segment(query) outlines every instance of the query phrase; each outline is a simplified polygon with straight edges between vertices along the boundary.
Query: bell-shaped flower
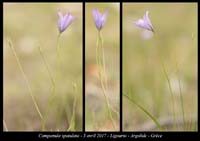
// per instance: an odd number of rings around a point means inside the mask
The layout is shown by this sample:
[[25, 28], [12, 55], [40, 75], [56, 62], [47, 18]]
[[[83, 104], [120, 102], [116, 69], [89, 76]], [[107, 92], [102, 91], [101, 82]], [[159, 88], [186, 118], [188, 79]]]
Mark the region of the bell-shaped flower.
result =
[[58, 28], [60, 33], [63, 33], [61, 32], [65, 31], [65, 30], [74, 20], [76, 18], [69, 13], [67, 13], [67, 14], [63, 16], [62, 12], [59, 10], [58, 13], [59, 18], [58, 21]]
[[140, 19], [135, 22], [135, 25], [141, 28], [154, 32], [154, 30], [151, 22], [148, 16], [149, 12], [150, 11], [146, 11], [143, 17], [143, 19]]
[[93, 9], [93, 15], [95, 24], [97, 29], [100, 31], [103, 27], [106, 21], [107, 17], [107, 16], [109, 12], [108, 9], [102, 16], [101, 13], [96, 9], [97, 8]]

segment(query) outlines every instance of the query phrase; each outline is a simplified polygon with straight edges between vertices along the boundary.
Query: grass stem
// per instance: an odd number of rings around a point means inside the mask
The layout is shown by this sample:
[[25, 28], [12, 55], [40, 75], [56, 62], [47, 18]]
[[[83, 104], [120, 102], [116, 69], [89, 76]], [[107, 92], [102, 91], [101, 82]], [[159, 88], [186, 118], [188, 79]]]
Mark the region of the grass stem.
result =
[[152, 120], [161, 131], [163, 131], [164, 130], [160, 124], [154, 116], [144, 108], [142, 106], [129, 96], [125, 94], [122, 95], [124, 96], [133, 103], [147, 115], [148, 115], [149, 118], [152, 119]]
[[[52, 88], [51, 92], [52, 90], [52, 97], [54, 97], [55, 93], [55, 81], [50, 70], [50, 68], [46, 58], [44, 55], [42, 48], [40, 45], [40, 43], [38, 46], [40, 54], [47, 70], [50, 80], [52, 84], [51, 90]], [[51, 97], [48, 101], [47, 108], [44, 115], [44, 120], [42, 126], [42, 131], [45, 131], [46, 117], [49, 110], [49, 106], [51, 102]]]
[[12, 43], [11, 40], [8, 39], [8, 42], [9, 46], [11, 49], [17, 61], [18, 67], [19, 65], [20, 71], [21, 71], [24, 78], [26, 82], [27, 88], [28, 86], [29, 93], [31, 97], [34, 104], [34, 106], [42, 121], [43, 123], [43, 119], [44, 119], [42, 114], [41, 113], [35, 98], [32, 91], [29, 81], [23, 69], [18, 56], [17, 55]]
[[166, 77], [170, 92], [172, 100], [171, 104], [172, 103], [173, 120], [174, 120], [174, 127], [176, 130], [176, 117], [175, 108], [175, 104], [174, 93], [173, 93], [170, 81], [168, 74], [163, 62], [162, 61], [161, 59], [161, 65], [162, 63], [163, 70], [165, 77]]
[[75, 116], [76, 112], [76, 108], [77, 100], [77, 95], [76, 97], [77, 93], [77, 87], [76, 83], [73, 83], [73, 87], [75, 94], [75, 96], [73, 104], [73, 111], [70, 123], [69, 128], [68, 127], [67, 131], [75, 131], [75, 127], [76, 125], [75, 122], [76, 124], [75, 120], [76, 116], [75, 118], [76, 114]]
[[177, 74], [179, 87], [180, 97], [181, 108], [184, 125], [184, 128], [186, 128], [186, 120], [185, 116], [184, 107], [183, 95], [181, 87], [180, 75], [179, 77], [180, 71], [179, 70], [177, 60], [176, 63], [176, 68], [177, 72], [176, 70]]
[[112, 125], [114, 129], [115, 131], [116, 129], [113, 117], [111, 111], [109, 101], [107, 96], [106, 93], [104, 82], [106, 82], [106, 83], [108, 82], [104, 81], [105, 79], [105, 61], [103, 47], [103, 42], [102, 37], [100, 31], [98, 33], [97, 47], [96, 51], [97, 55], [96, 53], [97, 59], [97, 64], [99, 72], [99, 77], [102, 89], [106, 104], [108, 113], [109, 115], [109, 117], [112, 123]]

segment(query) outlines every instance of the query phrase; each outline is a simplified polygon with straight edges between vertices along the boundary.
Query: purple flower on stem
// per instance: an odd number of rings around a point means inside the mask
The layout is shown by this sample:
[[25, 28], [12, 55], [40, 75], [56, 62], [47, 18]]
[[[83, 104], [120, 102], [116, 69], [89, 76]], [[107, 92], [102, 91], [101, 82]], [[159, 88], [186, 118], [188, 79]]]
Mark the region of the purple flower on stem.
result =
[[143, 17], [143, 19], [140, 19], [135, 22], [135, 25], [141, 28], [154, 32], [154, 30], [150, 20], [148, 16], [149, 12], [150, 11], [146, 11]]
[[69, 13], [67, 13], [64, 17], [61, 11], [60, 9], [58, 12], [59, 19], [58, 22], [58, 28], [60, 33], [63, 33], [61, 32], [65, 31], [65, 30], [74, 20], [76, 18]]
[[100, 31], [103, 27], [106, 21], [107, 16], [109, 12], [108, 9], [102, 16], [101, 13], [96, 9], [97, 8], [93, 9], [93, 15], [95, 24], [97, 29]]

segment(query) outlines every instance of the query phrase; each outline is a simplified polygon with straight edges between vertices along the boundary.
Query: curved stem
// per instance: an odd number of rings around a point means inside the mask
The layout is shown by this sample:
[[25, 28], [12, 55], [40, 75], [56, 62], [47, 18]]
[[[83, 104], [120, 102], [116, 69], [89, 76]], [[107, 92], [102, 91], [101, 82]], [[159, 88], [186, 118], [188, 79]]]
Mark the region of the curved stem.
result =
[[40, 55], [41, 55], [45, 65], [47, 69], [50, 80], [52, 84], [52, 87], [55, 87], [55, 81], [50, 71], [50, 69], [49, 64], [48, 64], [46, 59], [43, 53], [41, 46], [39, 44], [39, 49]]
[[[177, 128], [176, 125], [176, 117], [175, 108], [175, 104], [174, 93], [173, 93], [170, 81], [167, 70], [166, 70], [163, 59], [162, 60], [162, 55], [161, 54], [157, 55], [159, 56], [161, 65], [162, 65], [163, 71], [165, 76], [167, 80], [168, 86], [169, 88], [172, 101], [171, 100], [172, 105], [172, 109], [174, 124], [174, 128], [176, 129]], [[155, 35], [159, 36], [159, 34], [157, 34]]]
[[59, 32], [57, 39], [56, 53], [56, 61], [57, 59], [56, 64], [57, 62], [56, 69], [56, 79], [58, 82], [60, 70], [60, 51], [59, 53], [60, 45], [60, 39], [61, 35]]
[[76, 114], [75, 116], [76, 112], [76, 110], [77, 96], [76, 97], [77, 93], [77, 87], [76, 83], [73, 83], [73, 87], [75, 94], [75, 96], [73, 104], [73, 111], [70, 123], [69, 128], [68, 127], [67, 131], [75, 131], [75, 128], [76, 124], [75, 120], [76, 116], [75, 118]]
[[20, 71], [21, 71], [24, 78], [26, 82], [27, 86], [29, 90], [29, 93], [31, 97], [37, 112], [38, 112], [39, 115], [43, 123], [43, 119], [44, 119], [42, 114], [41, 113], [35, 98], [33, 94], [32, 90], [30, 86], [30, 84], [26, 75], [23, 69], [19, 59], [13, 46], [12, 42], [9, 40], [8, 39], [9, 46], [11, 49], [17, 61], [18, 67], [19, 65]]
[[176, 128], [176, 118], [175, 107], [175, 103], [174, 96], [171, 85], [170, 80], [168, 76], [168, 74], [163, 62], [162, 63], [162, 59], [161, 62], [163, 69], [165, 75], [167, 80], [170, 92], [172, 100], [172, 108], [173, 114], [174, 124], [174, 128]]
[[[56, 95], [54, 94], [55, 92], [55, 81], [53, 77], [51, 71], [50, 73], [50, 68], [48, 63], [45, 57], [42, 49], [40, 45], [38, 46], [39, 48], [40, 56], [41, 54], [42, 58], [48, 72], [49, 77], [52, 84], [51, 90], [52, 88], [51, 92], [52, 90], [52, 95]], [[52, 99], [49, 99], [48, 101], [47, 108], [44, 115], [44, 120], [42, 124], [42, 131], [45, 131], [46, 117], [49, 110], [49, 106], [51, 102], [50, 100]]]
[[180, 95], [180, 99], [182, 114], [184, 125], [184, 129], [186, 126], [186, 122], [185, 115], [184, 108], [183, 95], [181, 87], [181, 83], [179, 75], [180, 72], [179, 71], [177, 61], [176, 62], [176, 67], [178, 80], [179, 88]]
[[105, 55], [104, 51], [103, 42], [103, 38], [100, 32], [99, 33], [99, 34], [101, 45], [102, 61], [103, 73], [105, 84], [106, 89], [108, 89], [107, 79], [106, 68], [105, 60], [105, 56], [104, 53]]
[[108, 98], [107, 97], [105, 88], [104, 83], [103, 77], [105, 74], [105, 61], [103, 53], [103, 43], [100, 31], [98, 33], [97, 47], [96, 51], [97, 55], [97, 62], [99, 73], [99, 77], [103, 93], [106, 103], [107, 108], [109, 115], [109, 117], [112, 123], [113, 128], [116, 129], [114, 122], [114, 119], [113, 119], [110, 107]]
[[108, 96], [107, 98], [105, 88], [103, 83], [102, 82], [104, 81], [101, 81], [101, 85], [103, 92], [104, 97], [106, 102], [107, 108], [109, 115], [110, 119], [112, 123], [113, 128], [116, 129], [113, 117], [112, 116], [111, 109], [109, 103]]
[[149, 113], [151, 112], [149, 112], [138, 103], [133, 99], [127, 95], [126, 94], [122, 94], [133, 103], [146, 114], [150, 117], [149, 118], [153, 119], [152, 120], [161, 131], [163, 131], [164, 130], [160, 124], [152, 114]]

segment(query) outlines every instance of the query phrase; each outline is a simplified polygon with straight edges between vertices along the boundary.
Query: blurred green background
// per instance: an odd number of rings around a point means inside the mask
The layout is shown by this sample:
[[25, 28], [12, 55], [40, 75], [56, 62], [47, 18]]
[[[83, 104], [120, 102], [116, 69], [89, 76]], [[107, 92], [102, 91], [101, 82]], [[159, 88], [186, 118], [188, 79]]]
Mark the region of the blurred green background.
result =
[[[119, 3], [86, 3], [85, 24], [85, 31], [86, 31], [85, 35], [86, 41], [86, 84], [86, 122], [85, 120], [86, 131], [113, 131], [113, 128], [107, 112], [106, 105], [101, 86], [100, 81], [98, 77], [98, 69], [96, 61], [96, 49], [97, 45], [98, 31], [95, 25], [92, 12], [94, 8], [97, 8], [102, 15], [106, 10], [110, 10], [105, 24], [101, 31], [103, 38], [103, 43], [105, 59], [106, 73], [107, 78], [108, 82], [108, 87], [106, 90], [106, 94], [109, 100], [111, 107], [119, 114], [119, 73], [119, 56], [120, 30], [119, 25], [120, 21], [119, 14]], [[119, 131], [119, 116], [114, 112], [112, 112], [115, 124], [117, 128], [115, 129]]]
[[[185, 128], [179, 127], [173, 129], [169, 126], [166, 130], [197, 130], [197, 35], [198, 37], [197, 28], [197, 3], [124, 3], [123, 6], [123, 92], [129, 95], [149, 111], [162, 123], [162, 121], [169, 121], [173, 118], [172, 109], [172, 101], [167, 80], [164, 74], [161, 62], [163, 62], [168, 73], [172, 89], [175, 96], [175, 109], [177, 122], [182, 121], [182, 117], [180, 99], [180, 95], [178, 79], [180, 77], [184, 105], [185, 115], [187, 123]], [[150, 130], [150, 125], [154, 124], [146, 114], [124, 97], [123, 98], [123, 130], [127, 131]], [[149, 17], [153, 25], [156, 34], [152, 34], [152, 33], [139, 28], [134, 25], [135, 21], [143, 17], [146, 10], [149, 10]], [[177, 73], [176, 63], [178, 66], [179, 72]]]
[[[3, 75], [4, 79], [3, 84], [4, 91], [3, 102], [3, 116], [9, 131], [25, 131], [41, 130], [41, 121], [35, 109], [29, 93], [28, 88], [11, 50], [8, 45], [7, 38], [11, 39], [26, 74], [29, 80], [35, 96], [42, 112], [46, 109], [47, 102], [51, 94], [51, 83], [47, 71], [36, 44], [40, 42], [44, 54], [49, 64], [53, 76], [56, 70], [56, 41], [58, 33], [57, 24], [58, 17], [57, 12], [59, 8], [64, 13], [69, 12], [77, 18], [61, 36], [61, 78], [58, 84], [58, 90], [51, 106], [51, 110], [47, 119], [47, 130], [59, 130], [64, 131], [68, 128], [72, 113], [74, 96], [78, 96], [78, 100], [76, 110], [76, 131], [82, 131], [82, 3], [55, 3], [51, 4], [45, 3], [3, 3], [3, 59], [4, 66]], [[155, 117], [161, 121], [164, 119], [171, 119], [172, 115], [170, 90], [160, 61], [163, 61], [168, 73], [175, 98], [175, 107], [177, 119], [182, 118], [180, 100], [179, 88], [176, 63], [178, 64], [178, 75], [180, 78], [184, 104], [185, 113], [188, 123], [185, 130], [190, 131], [197, 131], [197, 20], [197, 4], [192, 3], [123, 3], [123, 92], [128, 94], [152, 113]], [[94, 23], [92, 13], [93, 8], [97, 8], [102, 13], [109, 9], [109, 12], [105, 26], [102, 30], [106, 63], [106, 69], [108, 80], [108, 88], [107, 92], [112, 107], [119, 112], [119, 34], [119, 3], [86, 3], [85, 27], [86, 45], [86, 130], [92, 131], [113, 130], [105, 108], [105, 102], [98, 78], [98, 70], [96, 64], [96, 52], [97, 30]], [[123, 96], [123, 131], [143, 130], [148, 129], [147, 125], [152, 122], [144, 113]], [[135, 26], [133, 22], [143, 17], [145, 10], [150, 11], [149, 16], [154, 27], [155, 33], [147, 32]], [[116, 124], [119, 124], [119, 117], [113, 113]], [[77, 94], [73, 89], [73, 83], [77, 83]], [[176, 130], [183, 130], [180, 126]]]
[[[26, 131], [41, 130], [41, 120], [36, 111], [31, 98], [24, 78], [17, 64], [17, 61], [8, 45], [7, 38], [11, 39], [20, 60], [23, 68], [30, 82], [32, 89], [42, 113], [43, 113], [47, 107], [47, 101], [49, 100], [51, 93], [51, 82], [48, 75], [47, 70], [38, 49], [37, 44], [40, 43], [47, 61], [49, 64], [51, 72], [55, 78], [56, 66], [56, 44], [58, 33], [57, 23], [58, 19], [57, 13], [59, 8], [65, 15], [68, 11], [74, 16], [76, 16], [76, 20], [62, 33], [60, 41], [61, 45], [60, 53], [61, 59], [61, 66], [60, 79], [57, 83], [56, 91], [56, 95], [50, 107], [50, 111], [47, 117], [46, 130], [50, 131], [65, 131], [69, 127], [69, 123], [71, 119], [73, 107], [73, 101], [76, 95], [79, 98], [76, 106], [75, 127], [75, 131], [82, 131], [82, 3], [7, 3], [3, 3], [3, 42], [4, 40], [3, 49], [3, 56], [4, 70], [3, 75], [4, 79], [3, 83], [4, 93], [3, 105], [4, 107], [3, 117], [7, 125], [8, 130], [13, 131]], [[77, 92], [74, 91], [73, 86], [74, 82], [77, 86]]]

